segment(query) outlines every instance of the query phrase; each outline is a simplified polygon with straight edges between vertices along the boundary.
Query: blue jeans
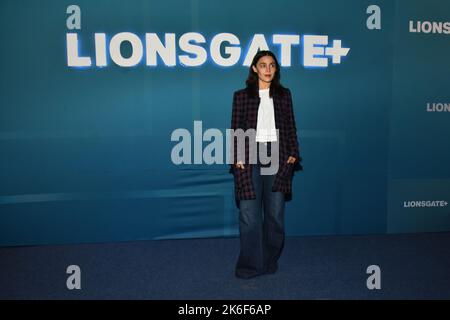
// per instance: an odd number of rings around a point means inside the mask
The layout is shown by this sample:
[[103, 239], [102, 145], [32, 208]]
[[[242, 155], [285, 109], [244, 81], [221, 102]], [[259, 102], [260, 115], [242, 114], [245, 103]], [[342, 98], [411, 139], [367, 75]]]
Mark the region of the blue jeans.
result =
[[252, 180], [256, 195], [256, 199], [248, 200], [240, 200], [239, 224], [240, 236], [240, 252], [235, 271], [236, 276], [240, 278], [251, 278], [258, 275], [275, 273], [278, 267], [278, 260], [281, 254], [284, 244], [285, 235], [284, 220], [284, 210], [285, 204], [283, 192], [272, 192], [272, 186], [276, 175], [260, 175], [260, 164], [254, 164], [252, 171]]

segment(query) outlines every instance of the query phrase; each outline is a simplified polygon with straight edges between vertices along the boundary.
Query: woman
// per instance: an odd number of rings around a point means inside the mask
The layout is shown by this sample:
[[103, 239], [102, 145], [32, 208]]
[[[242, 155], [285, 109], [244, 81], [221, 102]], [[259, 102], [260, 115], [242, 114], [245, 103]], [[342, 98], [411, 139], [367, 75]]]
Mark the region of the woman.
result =
[[[235, 92], [233, 98], [232, 121], [231, 128], [235, 130], [240, 129], [246, 132], [250, 129], [256, 130], [256, 135], [251, 142], [246, 138], [245, 145], [245, 150], [241, 150], [244, 161], [238, 161], [238, 145], [233, 135], [233, 163], [230, 170], [234, 177], [236, 203], [239, 209], [240, 252], [235, 271], [237, 277], [246, 279], [265, 274], [275, 273], [278, 267], [278, 261], [283, 248], [285, 235], [284, 220], [284, 213], [285, 201], [291, 198], [293, 172], [301, 169], [296, 127], [290, 90], [280, 85], [280, 67], [274, 54], [269, 51], [259, 51], [255, 56], [249, 69], [249, 74], [246, 83], [246, 88]], [[263, 150], [270, 155], [275, 151], [276, 162], [278, 169], [275, 174], [262, 174], [262, 168], [268, 165], [259, 156], [259, 150]], [[257, 145], [257, 161], [249, 161], [249, 146], [252, 142]]]

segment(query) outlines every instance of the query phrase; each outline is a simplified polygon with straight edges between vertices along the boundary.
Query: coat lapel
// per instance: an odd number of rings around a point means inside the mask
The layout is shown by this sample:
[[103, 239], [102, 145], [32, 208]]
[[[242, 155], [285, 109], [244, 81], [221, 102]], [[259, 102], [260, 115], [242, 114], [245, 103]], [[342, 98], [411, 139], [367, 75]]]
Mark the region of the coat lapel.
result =
[[274, 109], [275, 125], [277, 129], [280, 129], [280, 121], [278, 120], [281, 120], [281, 110], [280, 101], [279, 97], [277, 93], [274, 93], [273, 98]]
[[247, 113], [247, 128], [251, 128], [256, 129], [257, 123], [258, 110], [259, 108], [260, 98], [258, 97], [250, 97], [249, 100], [248, 108]]

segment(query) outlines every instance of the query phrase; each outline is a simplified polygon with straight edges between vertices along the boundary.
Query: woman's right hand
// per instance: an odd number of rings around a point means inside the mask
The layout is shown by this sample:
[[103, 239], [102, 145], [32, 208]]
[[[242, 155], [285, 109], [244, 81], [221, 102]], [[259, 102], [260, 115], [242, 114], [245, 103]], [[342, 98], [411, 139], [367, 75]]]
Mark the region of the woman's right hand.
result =
[[244, 166], [243, 161], [240, 161], [236, 163], [235, 166], [237, 168], [243, 170], [244, 168]]

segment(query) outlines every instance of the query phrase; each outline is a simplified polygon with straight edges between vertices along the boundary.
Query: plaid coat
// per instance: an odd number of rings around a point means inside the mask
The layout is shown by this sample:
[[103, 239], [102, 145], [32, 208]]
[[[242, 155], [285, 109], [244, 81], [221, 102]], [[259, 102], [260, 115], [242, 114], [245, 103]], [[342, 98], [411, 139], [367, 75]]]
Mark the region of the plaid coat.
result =
[[[291, 200], [293, 172], [303, 169], [300, 163], [299, 147], [291, 93], [289, 89], [285, 89], [281, 95], [274, 92], [273, 97], [275, 121], [275, 125], [279, 132], [279, 167], [272, 187], [272, 191], [279, 191], [284, 193], [286, 201]], [[241, 129], [246, 130], [252, 128], [256, 130], [257, 122], [258, 109], [260, 102], [260, 97], [251, 97], [245, 88], [234, 92], [233, 100], [231, 129]], [[239, 207], [239, 200], [255, 199], [256, 197], [252, 182], [252, 164], [249, 164], [249, 154], [248, 139], [246, 139], [245, 159], [244, 169], [235, 168], [234, 164], [231, 164], [229, 172], [234, 175], [235, 198], [237, 207]], [[234, 163], [237, 163], [237, 144], [235, 139], [234, 146]], [[296, 158], [296, 162], [292, 164], [287, 164], [287, 160], [290, 155]]]

